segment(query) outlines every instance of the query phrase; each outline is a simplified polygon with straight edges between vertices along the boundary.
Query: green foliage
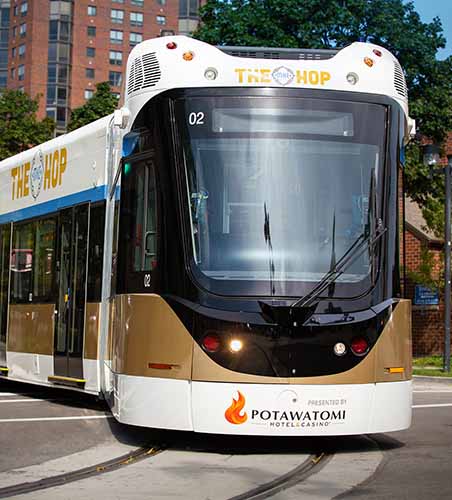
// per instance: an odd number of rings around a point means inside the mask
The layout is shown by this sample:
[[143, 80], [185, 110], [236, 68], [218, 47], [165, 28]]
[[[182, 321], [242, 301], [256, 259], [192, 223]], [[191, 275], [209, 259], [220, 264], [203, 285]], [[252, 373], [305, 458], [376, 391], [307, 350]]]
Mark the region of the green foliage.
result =
[[[314, 48], [327, 48], [342, 47], [358, 40], [370, 42], [384, 46], [398, 58], [405, 72], [410, 97], [410, 115], [416, 119], [418, 131], [436, 142], [442, 142], [447, 132], [452, 130], [452, 56], [442, 62], [436, 59], [437, 50], [444, 47], [446, 42], [439, 17], [428, 23], [422, 22], [412, 3], [401, 0], [209, 0], [200, 10], [201, 24], [194, 36], [211, 44], [223, 45]], [[444, 198], [441, 189], [444, 184], [441, 174], [430, 179], [427, 167], [423, 167], [418, 142], [407, 149], [407, 193], [422, 206], [429, 227], [439, 234], [442, 230], [442, 205]]]
[[407, 270], [407, 276], [413, 283], [425, 286], [433, 290], [443, 288], [442, 277], [434, 276], [433, 270], [435, 266], [434, 254], [425, 246], [421, 249], [420, 264], [416, 270]]
[[96, 84], [96, 90], [92, 98], [91, 98], [82, 106], [73, 110], [71, 114], [71, 119], [68, 126], [68, 131], [74, 130], [112, 113], [117, 108], [118, 100], [111, 92], [111, 88], [108, 82], [104, 82]]
[[51, 119], [47, 118], [41, 121], [37, 120], [36, 115], [39, 104], [39, 98], [33, 99], [23, 92], [16, 90], [5, 90], [0, 96], [0, 160], [7, 158], [48, 140], [52, 138], [55, 125]]

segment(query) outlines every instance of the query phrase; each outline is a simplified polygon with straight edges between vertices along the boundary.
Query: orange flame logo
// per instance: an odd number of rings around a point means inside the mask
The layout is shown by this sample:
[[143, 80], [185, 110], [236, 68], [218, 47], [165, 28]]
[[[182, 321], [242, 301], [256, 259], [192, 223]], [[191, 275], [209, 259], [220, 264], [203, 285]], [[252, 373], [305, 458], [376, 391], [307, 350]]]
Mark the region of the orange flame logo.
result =
[[245, 399], [241, 392], [237, 390], [238, 394], [238, 400], [233, 399], [231, 406], [225, 411], [225, 416], [226, 420], [232, 424], [243, 424], [247, 419], [247, 413], [243, 411], [243, 415], [240, 415], [240, 413], [243, 409], [245, 405]]

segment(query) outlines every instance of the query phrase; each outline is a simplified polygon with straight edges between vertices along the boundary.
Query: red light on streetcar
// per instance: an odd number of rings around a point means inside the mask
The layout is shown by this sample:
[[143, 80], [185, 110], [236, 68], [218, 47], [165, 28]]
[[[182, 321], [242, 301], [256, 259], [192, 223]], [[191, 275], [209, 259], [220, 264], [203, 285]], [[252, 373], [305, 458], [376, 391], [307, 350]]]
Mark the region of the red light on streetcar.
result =
[[202, 343], [202, 345], [205, 350], [209, 352], [216, 352], [219, 350], [221, 343], [219, 336], [215, 334], [208, 334], [203, 338]]
[[166, 46], [168, 49], [173, 50], [171, 49], [175, 49], [177, 48], [177, 44], [174, 42], [168, 42]]
[[352, 340], [351, 345], [352, 352], [356, 355], [361, 355], [365, 354], [368, 350], [369, 346], [367, 341], [365, 338], [361, 337], [357, 337]]

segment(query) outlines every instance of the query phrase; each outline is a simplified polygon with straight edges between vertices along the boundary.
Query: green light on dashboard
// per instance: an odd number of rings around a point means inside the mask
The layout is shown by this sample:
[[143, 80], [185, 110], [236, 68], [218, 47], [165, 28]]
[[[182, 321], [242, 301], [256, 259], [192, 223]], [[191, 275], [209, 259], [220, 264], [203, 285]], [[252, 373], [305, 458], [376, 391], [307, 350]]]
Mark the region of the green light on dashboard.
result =
[[124, 175], [126, 175], [126, 176], [131, 172], [132, 168], [131, 164], [130, 162], [126, 162], [124, 165]]

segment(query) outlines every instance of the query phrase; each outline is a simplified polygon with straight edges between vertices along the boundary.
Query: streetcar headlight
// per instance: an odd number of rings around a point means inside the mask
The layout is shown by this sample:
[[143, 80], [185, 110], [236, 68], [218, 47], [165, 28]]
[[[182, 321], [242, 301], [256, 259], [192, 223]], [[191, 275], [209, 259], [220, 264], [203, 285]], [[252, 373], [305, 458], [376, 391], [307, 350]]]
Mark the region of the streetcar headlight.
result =
[[343, 356], [346, 352], [347, 349], [345, 344], [341, 342], [339, 342], [335, 344], [333, 350], [334, 348], [334, 353], [338, 356]]
[[346, 77], [348, 83], [349, 83], [352, 85], [356, 85], [356, 84], [359, 80], [359, 78], [357, 74], [352, 72], [350, 73], [348, 73]]
[[206, 79], [212, 81], [216, 79], [218, 75], [218, 71], [214, 68], [210, 67], [205, 70], [204, 75]]
[[232, 339], [230, 342], [229, 347], [231, 351], [235, 353], [240, 351], [242, 349], [243, 345], [242, 341], [238, 339]]

